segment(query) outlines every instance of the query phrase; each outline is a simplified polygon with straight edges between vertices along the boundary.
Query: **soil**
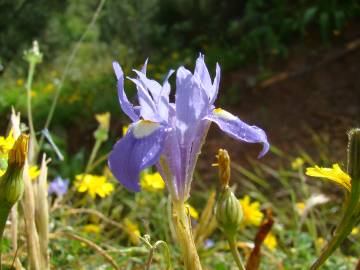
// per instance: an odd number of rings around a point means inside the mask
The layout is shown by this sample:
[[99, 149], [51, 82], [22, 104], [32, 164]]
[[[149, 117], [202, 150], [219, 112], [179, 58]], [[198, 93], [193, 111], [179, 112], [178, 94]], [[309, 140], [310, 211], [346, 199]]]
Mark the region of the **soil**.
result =
[[[286, 60], [269, 63], [274, 77], [265, 82], [261, 82], [255, 87], [249, 87], [248, 83], [252, 77], [254, 73], [251, 69], [241, 70], [223, 76], [220, 92], [220, 99], [224, 99], [231, 89], [237, 88], [239, 92], [238, 102], [231, 107], [227, 106], [225, 108], [245, 121], [263, 128], [266, 132], [270, 143], [288, 154], [296, 156], [300, 148], [305, 150], [312, 156], [316, 157], [321, 146], [316, 140], [316, 134], [322, 143], [328, 144], [329, 160], [345, 162], [346, 156], [347, 131], [353, 127], [360, 127], [360, 34], [358, 25], [349, 28], [331, 47], [325, 45], [319, 46], [320, 42], [315, 39], [305, 44], [294, 46], [291, 50]], [[261, 147], [237, 142], [230, 138], [223, 135], [214, 124], [210, 130], [208, 138], [199, 162], [199, 169], [203, 172], [208, 171], [209, 165], [215, 160], [214, 156], [218, 148], [228, 149], [233, 160], [239, 163], [246, 163], [246, 155], [255, 158]], [[273, 153], [263, 158], [265, 163], [272, 163]]]

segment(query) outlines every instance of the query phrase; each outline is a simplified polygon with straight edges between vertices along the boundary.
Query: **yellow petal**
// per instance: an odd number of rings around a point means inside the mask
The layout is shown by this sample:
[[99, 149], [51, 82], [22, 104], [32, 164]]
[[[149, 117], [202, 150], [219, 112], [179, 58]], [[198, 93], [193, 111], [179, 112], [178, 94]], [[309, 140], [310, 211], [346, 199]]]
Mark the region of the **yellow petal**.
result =
[[314, 177], [324, 178], [330, 180], [343, 187], [348, 191], [350, 192], [351, 188], [351, 180], [350, 176], [343, 171], [341, 169], [339, 165], [337, 164], [333, 164], [332, 168], [325, 168], [317, 166], [307, 168], [306, 173], [306, 175]]
[[187, 210], [189, 214], [192, 218], [197, 219], [199, 218], [199, 215], [197, 211], [194, 207], [187, 203], [186, 202], [185, 207]]
[[269, 250], [274, 251], [272, 250], [276, 249], [277, 245], [277, 240], [275, 236], [270, 232], [266, 237], [264, 241], [264, 244]]

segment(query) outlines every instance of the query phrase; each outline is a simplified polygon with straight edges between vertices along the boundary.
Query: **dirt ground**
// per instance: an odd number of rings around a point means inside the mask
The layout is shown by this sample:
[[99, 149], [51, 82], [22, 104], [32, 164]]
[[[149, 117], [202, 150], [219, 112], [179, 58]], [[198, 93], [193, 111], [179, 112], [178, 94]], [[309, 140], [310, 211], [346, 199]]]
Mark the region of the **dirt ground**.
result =
[[[287, 60], [269, 63], [273, 70], [273, 77], [267, 81], [259, 83], [256, 87], [250, 87], [246, 84], [253, 73], [250, 69], [237, 71], [224, 76], [221, 83], [220, 98], [224, 98], [230, 88], [237, 87], [239, 92], [239, 101], [235, 106], [225, 108], [247, 122], [259, 126], [265, 130], [271, 144], [292, 155], [296, 155], [298, 146], [316, 157], [316, 149], [314, 139], [310, 132], [314, 132], [329, 143], [329, 159], [335, 161], [339, 160], [345, 162], [347, 137], [346, 132], [352, 127], [360, 127], [360, 33], [349, 30], [338, 44], [330, 46], [317, 47], [307, 44], [295, 47], [290, 51]], [[244, 162], [244, 156], [249, 155], [255, 158], [261, 146], [248, 145], [244, 143], [238, 143], [229, 137], [223, 136], [214, 124], [210, 130], [208, 139], [199, 162], [199, 170], [205, 170], [214, 159], [215, 152], [219, 147], [228, 149], [233, 159], [240, 163]], [[264, 162], [271, 162], [271, 153], [264, 158]]]

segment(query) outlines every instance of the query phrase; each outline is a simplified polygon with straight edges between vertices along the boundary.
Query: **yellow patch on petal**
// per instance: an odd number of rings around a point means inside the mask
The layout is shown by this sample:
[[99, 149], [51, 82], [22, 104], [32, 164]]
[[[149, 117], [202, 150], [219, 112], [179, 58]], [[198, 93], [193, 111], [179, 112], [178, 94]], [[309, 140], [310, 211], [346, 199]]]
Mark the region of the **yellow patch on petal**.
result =
[[258, 226], [260, 225], [264, 215], [260, 210], [260, 203], [256, 201], [254, 202], [250, 202], [250, 198], [247, 194], [241, 199], [239, 201], [243, 211], [243, 221], [242, 221], [244, 225], [251, 225]]
[[237, 118], [235, 116], [228, 112], [220, 108], [217, 108], [213, 110], [214, 114], [221, 118], [225, 119], [226, 120], [236, 120]]
[[112, 183], [108, 182], [106, 177], [104, 176], [95, 175], [87, 174], [80, 174], [75, 176], [75, 186], [78, 192], [82, 192], [80, 193], [86, 192], [93, 198], [95, 198], [97, 194], [99, 197], [103, 198], [109, 195], [114, 189], [114, 187]]
[[195, 219], [198, 219], [199, 218], [199, 214], [195, 208], [188, 203], [185, 203], [185, 207], [187, 211], [190, 216], [191, 217]]
[[135, 138], [140, 139], [148, 136], [152, 134], [155, 130], [159, 128], [160, 124], [158, 123], [146, 120], [140, 120], [138, 124], [134, 126], [133, 131], [133, 133]]
[[277, 245], [277, 240], [275, 236], [275, 235], [270, 232], [266, 237], [264, 241], [264, 245], [270, 250], [272, 251], [276, 249]]
[[338, 164], [333, 164], [332, 168], [325, 168], [317, 166], [307, 168], [306, 173], [306, 175], [314, 177], [325, 178], [334, 182], [339, 185], [343, 187], [348, 191], [350, 192], [351, 188], [351, 179], [349, 175], [343, 171], [342, 170]]
[[154, 173], [144, 173], [142, 177], [141, 176], [140, 184], [142, 188], [148, 191], [152, 192], [156, 192], [165, 188], [165, 183], [161, 176], [158, 172]]

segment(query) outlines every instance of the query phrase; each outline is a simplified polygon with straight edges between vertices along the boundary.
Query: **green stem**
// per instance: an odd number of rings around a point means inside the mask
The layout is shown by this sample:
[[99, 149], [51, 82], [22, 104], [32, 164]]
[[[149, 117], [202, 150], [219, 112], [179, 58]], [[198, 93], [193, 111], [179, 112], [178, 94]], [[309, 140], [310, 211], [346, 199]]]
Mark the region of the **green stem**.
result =
[[201, 264], [196, 248], [190, 225], [190, 221], [185, 209], [184, 201], [173, 201], [173, 218], [176, 235], [181, 249], [182, 257], [186, 270], [202, 270]]
[[91, 152], [90, 157], [87, 164], [85, 171], [85, 174], [90, 172], [90, 170], [92, 167], [94, 161], [100, 148], [102, 141], [98, 140], [96, 140]]
[[[88, 33], [95, 23], [97, 18], [99, 15], [106, 1], [107, 0], [101, 0], [91, 20], [86, 29], [76, 44], [67, 61], [64, 71], [61, 77], [60, 82], [56, 90], [54, 98], [47, 118], [44, 127], [44, 129], [48, 129], [52, 120], [60, 95], [64, 82], [68, 74], [69, 74], [70, 68], [76, 56], [78, 51], [80, 48], [83, 41], [87, 35]], [[39, 147], [40, 149], [42, 145], [44, 140], [44, 136], [42, 135], [40, 139]]]
[[33, 79], [34, 76], [36, 63], [34, 62], [30, 62], [29, 66], [29, 70], [27, 80], [26, 86], [27, 96], [27, 112], [28, 120], [30, 131], [31, 136], [36, 148], [37, 146], [37, 141], [36, 139], [34, 126], [33, 122], [32, 111], [31, 94], [31, 90]]
[[[316, 270], [320, 268], [320, 267], [330, 256], [342, 242], [350, 233], [352, 229], [357, 223], [357, 217], [360, 207], [360, 203], [358, 198], [360, 197], [360, 185], [356, 184], [357, 185], [353, 184], [351, 193], [350, 198], [347, 203], [347, 207], [345, 207], [345, 211], [343, 215], [342, 219], [336, 229], [334, 234], [322, 251], [320, 255], [312, 265], [311, 264], [310, 270]], [[355, 183], [354, 179], [351, 183]]]
[[240, 270], [245, 270], [245, 269], [240, 253], [238, 251], [236, 244], [236, 240], [235, 236], [228, 236], [228, 241], [232, 255], [237, 265]]
[[2, 245], [3, 235], [7, 219], [11, 208], [8, 208], [3, 206], [0, 210], [0, 270], [2, 269], [2, 258], [1, 260], [2, 254]]

